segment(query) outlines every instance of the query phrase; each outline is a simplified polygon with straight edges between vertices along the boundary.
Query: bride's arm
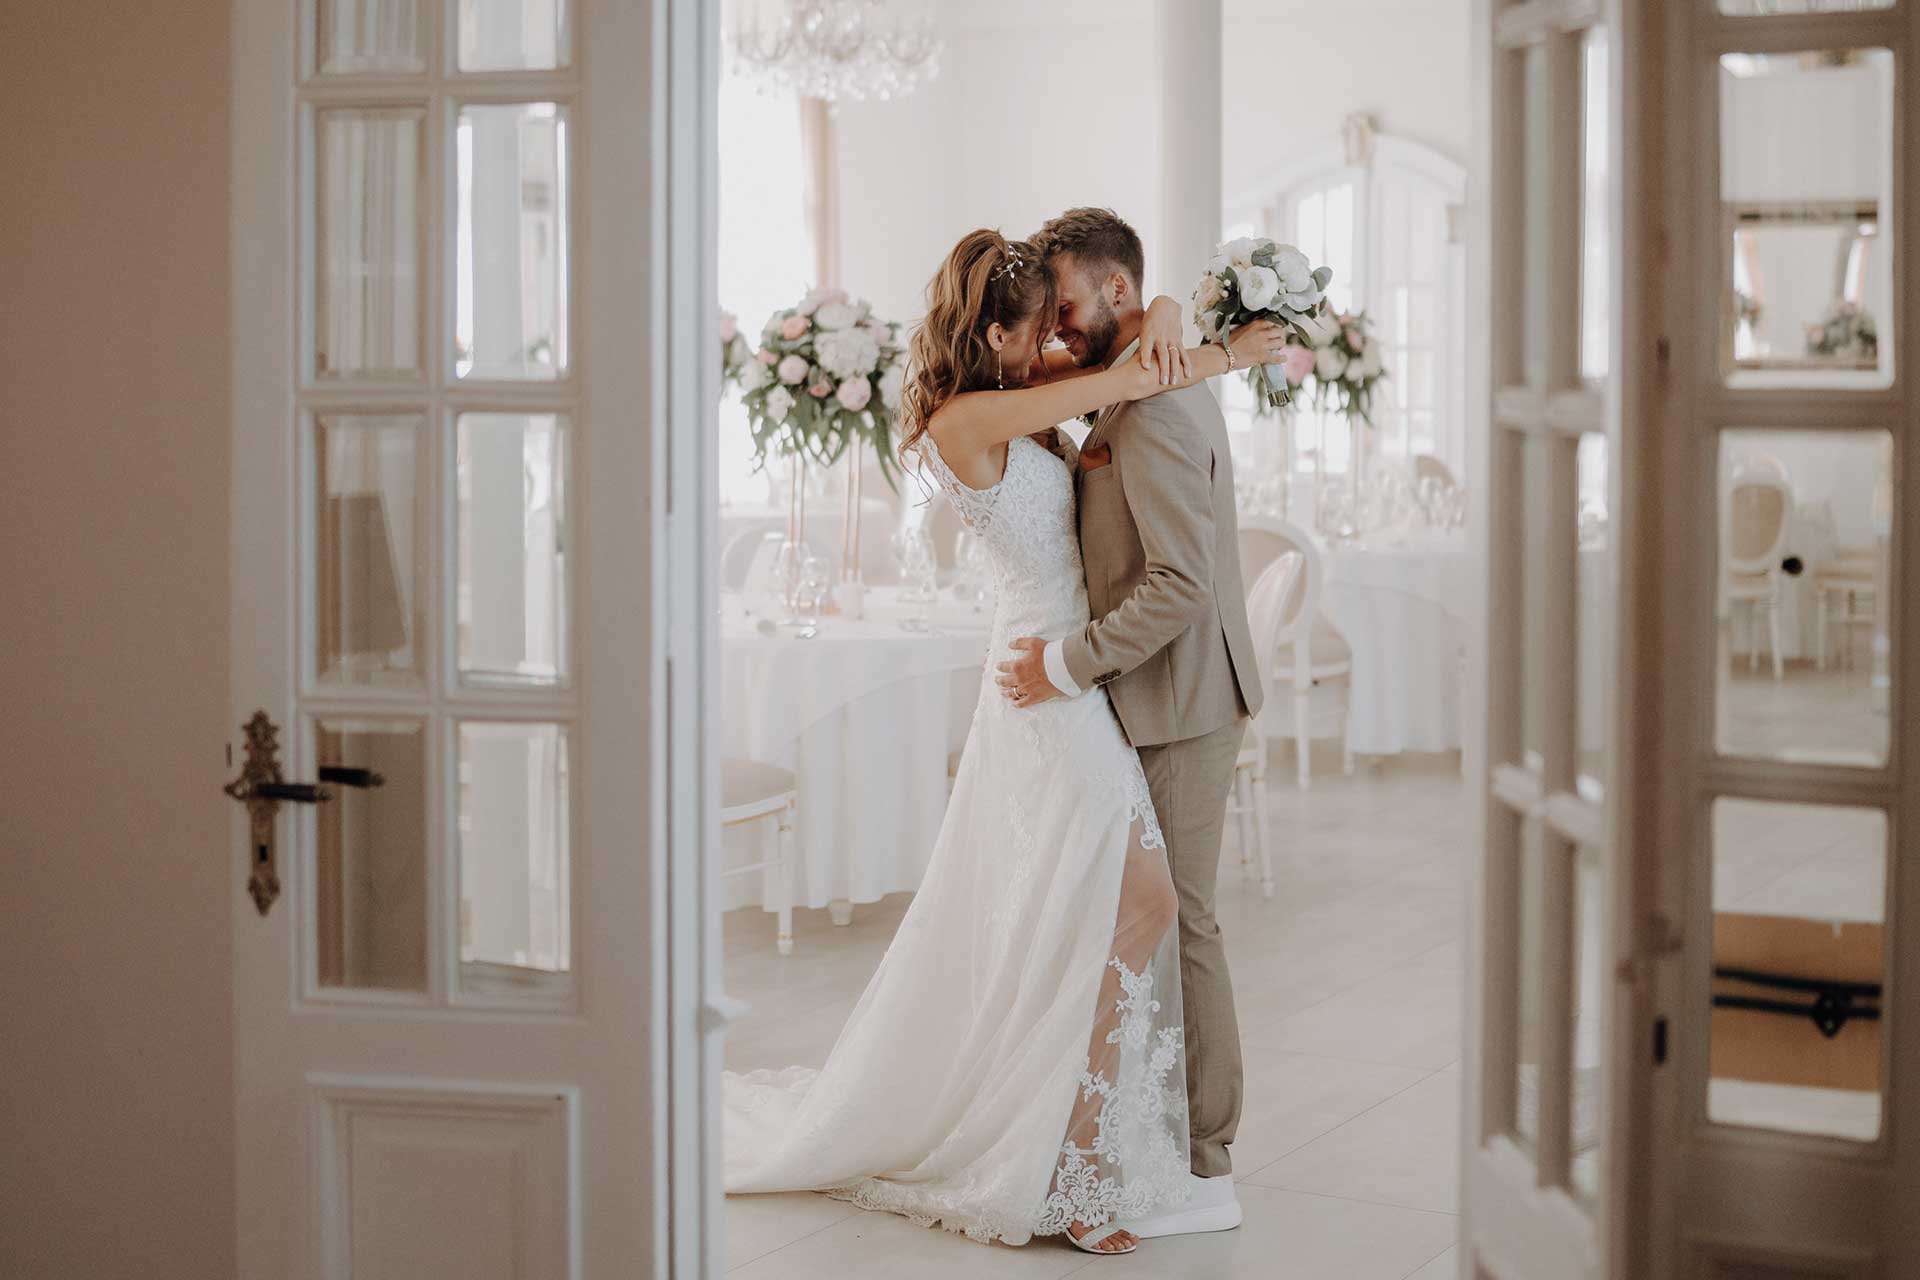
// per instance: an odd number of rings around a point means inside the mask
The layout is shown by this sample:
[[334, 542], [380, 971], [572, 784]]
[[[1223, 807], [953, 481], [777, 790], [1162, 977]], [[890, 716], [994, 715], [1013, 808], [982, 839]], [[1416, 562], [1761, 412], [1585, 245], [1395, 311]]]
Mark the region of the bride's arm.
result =
[[1108, 406], [1192, 385], [1230, 369], [1279, 360], [1286, 346], [1286, 329], [1265, 319], [1241, 327], [1229, 339], [1235, 359], [1229, 367], [1225, 345], [1212, 344], [1182, 352], [1187, 371], [1164, 383], [1159, 372], [1130, 361], [1082, 376], [1022, 389], [968, 392], [953, 397], [934, 416], [927, 428], [951, 467], [958, 458], [976, 458], [1000, 444]]

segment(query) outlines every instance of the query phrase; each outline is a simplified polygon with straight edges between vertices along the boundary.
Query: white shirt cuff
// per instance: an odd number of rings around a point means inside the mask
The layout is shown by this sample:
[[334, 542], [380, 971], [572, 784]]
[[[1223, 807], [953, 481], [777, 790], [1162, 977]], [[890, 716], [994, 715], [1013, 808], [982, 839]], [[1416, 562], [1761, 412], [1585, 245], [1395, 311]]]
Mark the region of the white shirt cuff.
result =
[[1069, 698], [1078, 696], [1082, 691], [1070, 675], [1065, 661], [1063, 641], [1055, 640], [1047, 643], [1043, 650], [1044, 669], [1050, 683], [1063, 695]]

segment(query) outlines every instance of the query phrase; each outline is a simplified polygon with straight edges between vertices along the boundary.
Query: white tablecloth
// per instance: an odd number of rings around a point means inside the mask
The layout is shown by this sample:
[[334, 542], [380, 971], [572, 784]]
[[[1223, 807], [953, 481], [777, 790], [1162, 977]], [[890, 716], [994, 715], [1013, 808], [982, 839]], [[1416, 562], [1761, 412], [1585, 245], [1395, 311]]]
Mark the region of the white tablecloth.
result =
[[[978, 613], [948, 601], [932, 607], [933, 633], [911, 633], [899, 625], [908, 612], [891, 589], [870, 592], [866, 620], [823, 619], [817, 637], [802, 641], [783, 631], [765, 635], [737, 597], [728, 599], [722, 618], [723, 752], [795, 769], [800, 790], [796, 904], [821, 908], [835, 901], [872, 902], [888, 894], [917, 888], [946, 807], [948, 755], [965, 740], [986, 657], [991, 604]], [[728, 865], [752, 860], [770, 834], [745, 828], [727, 833]], [[763, 901], [764, 884], [759, 876], [729, 880], [728, 907]]]

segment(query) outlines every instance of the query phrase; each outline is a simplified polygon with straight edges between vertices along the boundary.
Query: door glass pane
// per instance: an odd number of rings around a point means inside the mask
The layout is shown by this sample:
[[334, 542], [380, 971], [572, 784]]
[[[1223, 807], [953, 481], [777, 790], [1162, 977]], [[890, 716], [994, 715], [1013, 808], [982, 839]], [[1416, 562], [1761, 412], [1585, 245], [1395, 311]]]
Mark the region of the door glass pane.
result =
[[456, 606], [459, 672], [466, 683], [555, 685], [566, 679], [567, 593], [565, 552], [566, 419], [554, 414], [465, 413], [457, 418], [456, 473], [458, 532]]
[[1605, 27], [1590, 27], [1582, 37], [1583, 118], [1581, 321], [1580, 372], [1583, 379], [1596, 382], [1606, 379], [1610, 362], [1609, 200], [1610, 196], [1608, 115], [1607, 108], [1608, 51]]
[[1577, 686], [1575, 704], [1576, 726], [1576, 767], [1581, 792], [1596, 803], [1601, 795], [1604, 773], [1614, 604], [1609, 574], [1608, 449], [1605, 433], [1589, 432], [1581, 436], [1576, 456], [1579, 537], [1576, 565], [1576, 600]]
[[1536, 1148], [1539, 1132], [1540, 1074], [1542, 1030], [1542, 992], [1538, 959], [1542, 955], [1543, 922], [1545, 841], [1538, 823], [1526, 823], [1520, 833], [1520, 904], [1518, 949], [1517, 1064], [1514, 1137], [1529, 1152]]
[[1602, 1040], [1604, 880], [1596, 851], [1581, 848], [1574, 864], [1574, 952], [1572, 1124], [1570, 1181], [1575, 1194], [1590, 1201], [1596, 1197], [1600, 1140], [1600, 1090], [1604, 1045]]
[[458, 66], [461, 71], [554, 69], [568, 65], [567, 32], [568, 11], [565, 0], [458, 0]]
[[1879, 810], [1721, 798], [1712, 809], [1714, 929], [1710, 1064], [1707, 1113], [1712, 1122], [1871, 1141], [1879, 1135], [1882, 1119], [1881, 1046], [1890, 1026], [1879, 1016], [1885, 965], [1887, 822]]
[[1732, 430], [1722, 433], [1720, 452], [1720, 569], [1718, 585], [1718, 749], [1729, 755], [1872, 766], [1886, 761], [1890, 734], [1889, 582], [1892, 519], [1892, 441], [1881, 431], [1815, 432]]
[[552, 988], [548, 975], [565, 974], [571, 969], [568, 742], [566, 729], [558, 724], [466, 721], [458, 725], [458, 756], [456, 849], [459, 891], [459, 949], [462, 987], [470, 991]]
[[428, 779], [426, 737], [421, 722], [340, 720], [318, 721], [315, 736], [318, 776], [333, 798], [313, 808], [316, 823], [315, 900], [318, 980], [322, 987], [423, 991], [426, 986], [427, 940], [426, 851]]
[[553, 102], [461, 106], [456, 133], [457, 158], [455, 367], [458, 377], [477, 379], [549, 380], [564, 376], [568, 367], [568, 146], [566, 111]]
[[1725, 269], [1721, 320], [1723, 364], [1735, 386], [1849, 387], [1887, 385], [1893, 373], [1892, 220], [1891, 216], [1893, 59], [1885, 48], [1778, 54], [1728, 53], [1721, 58], [1721, 214]]
[[316, 259], [315, 372], [322, 378], [414, 377], [420, 373], [422, 300], [421, 249], [423, 207], [423, 112], [422, 108], [329, 108], [316, 113]]
[[319, 69], [323, 74], [382, 73], [416, 73], [424, 71], [426, 46], [421, 0], [320, 0], [318, 41]]
[[418, 415], [335, 414], [318, 418], [315, 437], [315, 667], [320, 682], [355, 685], [416, 686], [422, 682], [426, 629], [425, 464], [424, 419]]

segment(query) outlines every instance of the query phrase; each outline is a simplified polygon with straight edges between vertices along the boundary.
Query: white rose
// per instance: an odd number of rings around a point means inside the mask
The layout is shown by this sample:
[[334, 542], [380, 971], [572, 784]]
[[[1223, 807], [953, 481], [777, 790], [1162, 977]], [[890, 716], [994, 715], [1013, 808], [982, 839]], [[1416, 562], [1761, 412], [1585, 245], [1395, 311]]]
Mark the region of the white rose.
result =
[[1240, 237], [1226, 243], [1221, 249], [1221, 253], [1235, 269], [1243, 273], [1252, 266], [1252, 254], [1259, 245], [1259, 241], [1251, 237]]
[[787, 385], [797, 385], [806, 380], [809, 372], [808, 362], [801, 356], [796, 353], [785, 356], [779, 363], [778, 370], [780, 380]]
[[767, 385], [773, 378], [773, 373], [770, 367], [756, 359], [747, 362], [740, 375], [742, 385], [745, 391], [756, 391]]
[[1252, 311], [1264, 311], [1273, 305], [1280, 291], [1280, 280], [1274, 269], [1258, 266], [1251, 266], [1239, 271], [1240, 298], [1244, 307]]
[[1341, 381], [1346, 371], [1348, 362], [1346, 356], [1335, 347], [1325, 346], [1318, 350], [1315, 363], [1315, 375], [1321, 382], [1330, 383]]
[[769, 392], [764, 403], [768, 415], [775, 421], [784, 420], [795, 404], [794, 396], [784, 387], [776, 387], [773, 391]]
[[904, 367], [897, 363], [888, 368], [879, 381], [879, 389], [883, 405], [889, 410], [897, 409], [900, 402], [904, 380]]
[[[864, 329], [848, 328], [822, 332], [816, 337], [815, 352], [820, 364], [835, 380], [843, 380], [870, 375], [879, 363], [880, 349], [872, 334]], [[823, 306], [819, 314], [823, 324], [828, 308]]]
[[1383, 360], [1377, 343], [1369, 343], [1366, 347], [1360, 363], [1360, 368], [1363, 379], [1369, 379], [1377, 376], [1383, 372]]
[[858, 323], [861, 318], [859, 309], [853, 305], [843, 302], [825, 302], [815, 311], [814, 320], [817, 326], [824, 330], [845, 330]]

